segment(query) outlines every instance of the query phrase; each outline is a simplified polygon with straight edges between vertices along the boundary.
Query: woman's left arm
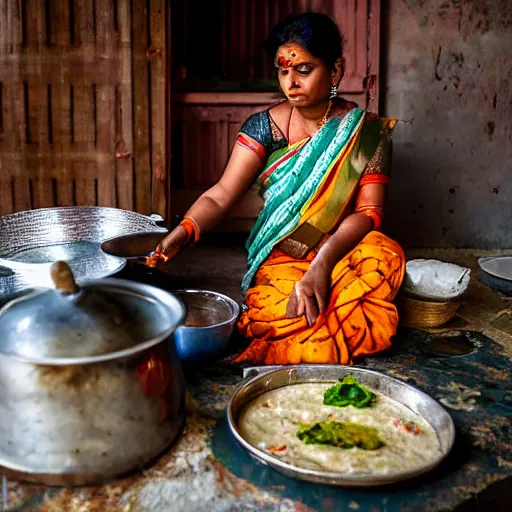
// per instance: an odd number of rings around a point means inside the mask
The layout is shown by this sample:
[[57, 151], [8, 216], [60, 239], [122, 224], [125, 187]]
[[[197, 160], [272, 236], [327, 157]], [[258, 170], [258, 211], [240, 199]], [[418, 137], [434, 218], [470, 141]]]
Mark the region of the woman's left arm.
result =
[[328, 305], [331, 274], [335, 265], [361, 241], [370, 231], [379, 227], [382, 216], [382, 209], [386, 194], [386, 185], [382, 183], [369, 183], [361, 186], [357, 196], [355, 212], [344, 219], [337, 230], [321, 248], [303, 278], [296, 284], [289, 301], [287, 309], [287, 316], [291, 318], [305, 315], [310, 326], [314, 323], [319, 313], [323, 313]]

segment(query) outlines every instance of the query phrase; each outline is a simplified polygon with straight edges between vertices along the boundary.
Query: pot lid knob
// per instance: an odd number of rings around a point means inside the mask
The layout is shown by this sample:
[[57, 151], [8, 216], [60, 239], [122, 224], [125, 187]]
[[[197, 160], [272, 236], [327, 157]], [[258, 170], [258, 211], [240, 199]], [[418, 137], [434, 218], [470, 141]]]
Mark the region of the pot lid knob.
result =
[[57, 261], [51, 265], [50, 270], [50, 275], [57, 290], [65, 294], [70, 294], [77, 293], [79, 289], [76, 283], [72, 272], [68, 264], [64, 261]]

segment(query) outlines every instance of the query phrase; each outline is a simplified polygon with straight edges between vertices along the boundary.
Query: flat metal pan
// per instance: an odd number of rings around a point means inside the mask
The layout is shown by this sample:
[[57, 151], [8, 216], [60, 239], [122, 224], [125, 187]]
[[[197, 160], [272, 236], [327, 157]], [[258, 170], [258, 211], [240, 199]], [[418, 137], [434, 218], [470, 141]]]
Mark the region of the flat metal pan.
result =
[[168, 231], [160, 232], [142, 232], [118, 236], [104, 241], [101, 245], [101, 249], [104, 253], [115, 256], [126, 258], [132, 258], [136, 259], [145, 257], [155, 250], [160, 241], [167, 235]]
[[0, 266], [12, 270], [13, 275], [0, 277], [0, 295], [13, 293], [29, 286], [53, 287], [48, 271], [51, 263], [57, 260], [64, 260], [68, 262], [79, 284], [85, 280], [102, 278], [120, 271], [126, 264], [125, 258], [104, 253], [101, 249], [101, 243], [110, 238], [137, 232], [166, 232], [167, 230], [158, 226], [152, 218], [138, 213], [114, 208], [86, 206], [76, 207], [47, 208], [21, 212], [0, 217]]
[[[237, 387], [228, 404], [227, 413], [229, 426], [235, 438], [257, 460], [272, 467], [281, 473], [292, 478], [337, 486], [356, 487], [367, 487], [388, 484], [412, 478], [433, 469], [447, 456], [453, 446], [455, 435], [455, 427], [449, 414], [439, 403], [423, 392], [401, 381], [375, 371], [350, 366], [330, 365], [299, 365], [295, 366], [245, 368], [244, 377], [253, 375]], [[356, 473], [352, 474], [329, 472], [300, 468], [282, 461], [247, 442], [240, 433], [238, 427], [238, 417], [244, 406], [259, 395], [277, 388], [307, 382], [335, 382], [350, 373], [354, 374], [360, 383], [401, 403], [419, 415], [434, 428], [440, 443], [442, 453], [439, 457], [426, 465], [409, 470], [382, 475]]]

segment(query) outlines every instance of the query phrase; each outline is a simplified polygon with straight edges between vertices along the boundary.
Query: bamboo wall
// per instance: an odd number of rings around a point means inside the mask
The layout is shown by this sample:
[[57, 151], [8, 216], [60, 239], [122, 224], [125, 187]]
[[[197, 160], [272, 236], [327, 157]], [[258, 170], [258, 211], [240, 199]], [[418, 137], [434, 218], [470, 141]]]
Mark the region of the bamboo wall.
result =
[[166, 19], [163, 0], [13, 0], [0, 0], [0, 214], [41, 207], [80, 205], [113, 206], [147, 213], [156, 212], [165, 214], [165, 49]]

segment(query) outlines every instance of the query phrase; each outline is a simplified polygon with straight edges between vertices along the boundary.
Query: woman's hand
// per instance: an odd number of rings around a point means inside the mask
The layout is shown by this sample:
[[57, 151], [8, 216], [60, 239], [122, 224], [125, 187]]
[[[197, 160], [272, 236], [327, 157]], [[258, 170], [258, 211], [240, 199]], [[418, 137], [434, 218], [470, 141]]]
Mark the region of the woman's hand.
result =
[[[295, 286], [290, 297], [287, 308], [287, 318], [294, 318], [305, 314], [309, 326], [314, 323], [319, 313], [323, 313], [328, 305], [331, 274], [337, 262], [350, 252], [372, 228], [374, 221], [364, 214], [357, 213], [350, 215], [342, 221], [338, 229], [321, 248], [304, 276]], [[365, 185], [365, 187], [377, 187], [381, 185]]]
[[153, 268], [155, 267], [164, 268], [168, 261], [173, 258], [187, 245], [188, 239], [187, 231], [181, 226], [178, 226], [168, 234], [159, 244], [154, 252], [146, 260], [146, 265]]
[[331, 269], [321, 261], [316, 261], [311, 264], [309, 269], [304, 276], [294, 287], [287, 306], [287, 318], [295, 318], [305, 314], [308, 325], [313, 325], [319, 314], [324, 312], [328, 304], [329, 287], [331, 274]]

